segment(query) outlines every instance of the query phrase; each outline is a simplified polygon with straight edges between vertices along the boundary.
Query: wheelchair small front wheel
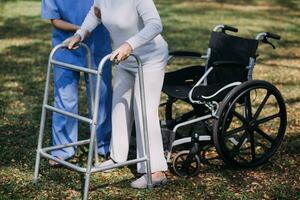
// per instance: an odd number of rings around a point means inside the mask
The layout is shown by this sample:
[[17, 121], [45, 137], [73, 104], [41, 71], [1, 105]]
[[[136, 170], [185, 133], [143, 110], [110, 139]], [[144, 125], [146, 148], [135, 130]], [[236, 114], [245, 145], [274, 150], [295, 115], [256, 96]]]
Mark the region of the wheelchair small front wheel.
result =
[[183, 150], [185, 151], [180, 151], [175, 157], [173, 160], [173, 169], [176, 175], [180, 176], [181, 177], [193, 177], [198, 175], [200, 171], [200, 158], [197, 154], [193, 155], [190, 155], [190, 151], [188, 150]]
[[278, 89], [273, 85], [265, 81], [253, 80], [252, 81], [248, 81], [236, 87], [226, 96], [219, 109], [217, 115], [219, 118], [215, 121], [213, 135], [213, 139], [217, 152], [225, 163], [233, 167], [242, 167], [247, 168], [259, 166], [267, 161], [275, 153], [284, 137], [287, 121], [286, 109], [284, 101]]

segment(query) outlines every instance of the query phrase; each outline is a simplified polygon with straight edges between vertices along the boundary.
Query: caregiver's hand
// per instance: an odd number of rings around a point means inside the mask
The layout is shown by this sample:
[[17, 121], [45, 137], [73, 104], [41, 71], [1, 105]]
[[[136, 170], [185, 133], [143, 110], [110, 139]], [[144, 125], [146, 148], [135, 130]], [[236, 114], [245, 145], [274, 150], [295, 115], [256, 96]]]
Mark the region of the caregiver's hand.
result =
[[71, 37], [66, 39], [63, 43], [67, 44], [68, 45], [68, 49], [73, 50], [77, 49], [79, 46], [76, 44], [78, 43], [82, 40], [81, 39], [80, 35], [76, 34]]
[[113, 52], [110, 58], [111, 61], [115, 60], [118, 64], [121, 61], [125, 60], [129, 57], [133, 50], [132, 49], [132, 48], [129, 43], [126, 42], [114, 51]]

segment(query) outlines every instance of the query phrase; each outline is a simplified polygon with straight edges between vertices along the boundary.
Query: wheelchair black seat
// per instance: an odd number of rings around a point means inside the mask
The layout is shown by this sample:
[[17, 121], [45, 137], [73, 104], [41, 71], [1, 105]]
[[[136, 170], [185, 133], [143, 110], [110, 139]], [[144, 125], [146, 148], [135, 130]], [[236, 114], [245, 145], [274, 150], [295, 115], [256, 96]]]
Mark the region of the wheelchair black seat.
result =
[[165, 74], [164, 82], [163, 86], [162, 91], [169, 96], [180, 99], [187, 99], [188, 97], [189, 92], [191, 89], [201, 77], [204, 73], [205, 68], [203, 66], [195, 65], [196, 66], [191, 66], [175, 71], [169, 72]]

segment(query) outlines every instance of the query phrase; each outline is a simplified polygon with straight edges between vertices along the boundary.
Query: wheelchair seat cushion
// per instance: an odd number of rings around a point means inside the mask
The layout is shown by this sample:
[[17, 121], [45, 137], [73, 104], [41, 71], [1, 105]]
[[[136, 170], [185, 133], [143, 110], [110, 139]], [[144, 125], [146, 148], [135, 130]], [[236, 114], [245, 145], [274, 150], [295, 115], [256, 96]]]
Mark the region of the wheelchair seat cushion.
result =
[[175, 71], [166, 73], [165, 76], [162, 91], [169, 96], [179, 99], [187, 99], [188, 97], [189, 92], [192, 88], [194, 86], [204, 73], [204, 67], [196, 65], [195, 66], [191, 66]]

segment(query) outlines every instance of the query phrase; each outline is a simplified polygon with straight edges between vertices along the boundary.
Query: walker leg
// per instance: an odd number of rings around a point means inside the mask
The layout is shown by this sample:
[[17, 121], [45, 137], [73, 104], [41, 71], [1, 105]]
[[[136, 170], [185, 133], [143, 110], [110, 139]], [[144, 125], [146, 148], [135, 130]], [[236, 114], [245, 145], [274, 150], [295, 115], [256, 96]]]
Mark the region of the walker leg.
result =
[[89, 187], [90, 181], [91, 169], [93, 157], [95, 141], [96, 129], [96, 124], [93, 123], [92, 128], [90, 142], [89, 146], [88, 161], [86, 169], [87, 170], [85, 175], [85, 179], [84, 190], [83, 199], [86, 200], [88, 199]]
[[145, 153], [147, 158], [146, 162], [147, 174], [147, 183], [148, 189], [151, 189], [153, 187], [152, 183], [151, 164], [150, 154], [149, 139], [148, 127], [147, 120], [147, 114], [145, 96], [144, 78], [143, 71], [140, 61], [139, 60], [139, 65], [138, 72], [139, 80], [140, 94], [142, 113], [143, 124], [144, 142], [144, 148], [145, 146], [144, 153]]
[[36, 152], [35, 170], [34, 172], [33, 183], [36, 184], [37, 184], [38, 180], [39, 169], [40, 165], [40, 161], [41, 157], [40, 155], [40, 151], [42, 147], [43, 138], [44, 134], [44, 129], [46, 114], [46, 109], [44, 108], [43, 107], [42, 116], [40, 128], [39, 134], [38, 145]]
[[34, 175], [32, 180], [33, 184], [37, 186], [38, 184], [38, 176], [39, 172], [40, 158], [40, 154], [38, 149], [37, 152], [36, 157], [35, 168]]
[[85, 179], [84, 190], [83, 199], [86, 200], [88, 199], [89, 186], [90, 182], [91, 169], [93, 156], [94, 150], [94, 146], [96, 142], [96, 132], [98, 117], [99, 100], [100, 96], [100, 89], [99, 91], [101, 84], [101, 69], [102, 71], [101, 67], [98, 71], [96, 86], [95, 99], [94, 99], [96, 103], [94, 104], [92, 113], [93, 117], [93, 122], [91, 126], [91, 130], [90, 143], [89, 148], [88, 161], [86, 169]]
[[40, 151], [42, 147], [43, 140], [44, 134], [45, 125], [46, 117], [46, 110], [44, 106], [47, 104], [48, 100], [49, 88], [50, 76], [51, 68], [52, 64], [49, 62], [48, 64], [46, 80], [44, 97], [43, 101], [43, 105], [41, 117], [39, 133], [38, 143], [36, 157], [35, 167], [33, 179], [33, 183], [36, 184], [37, 184], [40, 165], [40, 159], [41, 159], [40, 155]]
[[[90, 112], [92, 117], [94, 113], [95, 103], [95, 99], [93, 83], [93, 76], [92, 74], [88, 74], [89, 83], [88, 88], [89, 86], [90, 95], [91, 107]], [[99, 166], [100, 163], [99, 162], [98, 150], [97, 137], [95, 139], [95, 147], [94, 151], [95, 161], [95, 166]], [[87, 65], [89, 69], [92, 69], [91, 58], [90, 54], [91, 53], [87, 52]], [[90, 128], [92, 131], [92, 126]]]
[[90, 174], [91, 176], [90, 172], [86, 172], [85, 177], [84, 191], [83, 198], [81, 199], [86, 200], [88, 199], [89, 188], [90, 178]]
[[98, 166], [100, 165], [98, 153], [97, 138], [98, 137], [95, 137], [95, 141], [94, 144], [95, 142], [94, 147], [95, 145], [94, 152], [95, 150], [94, 154], [96, 155], [94, 155], [95, 159], [95, 164], [93, 165]]

